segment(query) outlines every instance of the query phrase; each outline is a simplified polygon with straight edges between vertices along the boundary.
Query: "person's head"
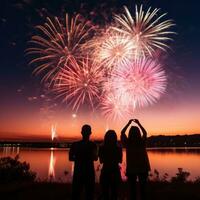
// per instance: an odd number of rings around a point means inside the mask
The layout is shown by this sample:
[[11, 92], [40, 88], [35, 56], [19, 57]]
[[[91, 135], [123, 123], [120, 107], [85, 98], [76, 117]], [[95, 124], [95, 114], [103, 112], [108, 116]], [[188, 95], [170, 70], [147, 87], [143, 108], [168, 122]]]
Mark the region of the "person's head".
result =
[[129, 129], [128, 139], [130, 143], [135, 142], [137, 142], [141, 140], [141, 136], [140, 129], [136, 126], [131, 126], [130, 131]]
[[116, 145], [117, 143], [117, 135], [115, 131], [113, 130], [109, 130], [105, 133], [104, 140], [104, 144], [107, 145]]
[[81, 133], [84, 140], [88, 140], [92, 132], [91, 131], [91, 126], [87, 124], [83, 125], [82, 128]]

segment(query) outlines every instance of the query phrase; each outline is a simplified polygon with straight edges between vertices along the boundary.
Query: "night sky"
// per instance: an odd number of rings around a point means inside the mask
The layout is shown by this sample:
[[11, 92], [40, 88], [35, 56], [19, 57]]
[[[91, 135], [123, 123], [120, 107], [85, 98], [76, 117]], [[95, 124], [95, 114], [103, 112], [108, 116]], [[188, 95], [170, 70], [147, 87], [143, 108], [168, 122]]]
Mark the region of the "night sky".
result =
[[121, 0], [94, 0], [90, 1], [66, 0], [6, 0], [1, 0], [0, 5], [0, 65], [1, 69], [0, 78], [0, 138], [37, 138], [48, 137], [52, 123], [57, 124], [58, 130], [60, 137], [74, 137], [78, 135], [81, 124], [86, 123], [92, 124], [95, 137], [102, 137], [106, 127], [120, 129], [124, 122], [107, 124], [104, 119], [96, 114], [91, 114], [81, 113], [75, 118], [72, 116], [73, 112], [66, 108], [66, 105], [62, 104], [49, 95], [40, 83], [41, 77], [37, 77], [32, 74], [33, 68], [28, 65], [28, 59], [25, 53], [29, 41], [32, 35], [36, 32], [34, 27], [39, 24], [43, 24], [47, 16], [55, 16], [62, 17], [67, 13], [73, 14], [78, 12], [90, 18], [96, 23], [101, 25], [105, 23], [109, 23], [113, 12], [118, 13], [122, 10], [122, 6], [126, 5], [133, 10], [136, 3], [139, 5], [143, 4], [145, 8], [161, 8], [161, 12], [168, 12], [168, 18], [173, 19], [176, 25], [173, 29], [177, 34], [173, 36], [174, 41], [169, 44], [171, 48], [162, 59], [165, 64], [169, 82], [166, 94], [161, 98], [159, 102], [147, 108], [141, 109], [136, 112], [134, 117], [138, 117], [143, 122], [150, 134], [183, 134], [200, 133], [200, 127], [199, 123], [200, 115], [200, 60], [199, 56], [200, 48], [200, 2], [195, 0], [186, 1], [156, 0], [131, 1]]

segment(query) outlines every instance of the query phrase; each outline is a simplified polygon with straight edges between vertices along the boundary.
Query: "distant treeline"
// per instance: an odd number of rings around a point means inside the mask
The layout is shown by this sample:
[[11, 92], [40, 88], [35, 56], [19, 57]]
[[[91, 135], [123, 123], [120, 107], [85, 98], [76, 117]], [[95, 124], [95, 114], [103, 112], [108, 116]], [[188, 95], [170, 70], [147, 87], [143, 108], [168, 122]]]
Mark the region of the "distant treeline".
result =
[[0, 143], [0, 147], [20, 147], [37, 148], [53, 148], [51, 147], [56, 148], [68, 148], [72, 145], [71, 144], [70, 142], [44, 142], [46, 141], [40, 142], [29, 142], [31, 141], [27, 142], [23, 141], [24, 142], [19, 141], [15, 142], [17, 141], [1, 141]]
[[[162, 135], [156, 136], [150, 136], [147, 140], [147, 147], [200, 147], [200, 134], [195, 134], [191, 135], [186, 135], [166, 136]], [[59, 148], [68, 148], [71, 146], [71, 142], [63, 142], [59, 141], [47, 142], [39, 142], [13, 141], [0, 141], [0, 147], [6, 147], [4, 146], [10, 147], [14, 146], [17, 147], [26, 147], [45, 148], [52, 148], [50, 147]], [[102, 143], [101, 139], [95, 142], [98, 144]]]
[[200, 134], [194, 134], [192, 135], [185, 135], [167, 136], [162, 135], [156, 136], [152, 136], [148, 138], [147, 143], [147, 147], [200, 147]]

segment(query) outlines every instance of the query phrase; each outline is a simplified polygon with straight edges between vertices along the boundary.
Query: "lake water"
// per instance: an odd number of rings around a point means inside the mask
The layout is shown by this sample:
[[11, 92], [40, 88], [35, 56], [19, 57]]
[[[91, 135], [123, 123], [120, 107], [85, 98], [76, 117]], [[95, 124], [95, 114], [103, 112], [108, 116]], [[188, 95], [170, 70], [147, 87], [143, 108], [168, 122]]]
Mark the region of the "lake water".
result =
[[[19, 155], [21, 161], [25, 161], [29, 163], [31, 170], [37, 172], [37, 178], [43, 180], [51, 180], [67, 182], [71, 182], [72, 178], [73, 170], [73, 162], [70, 162], [68, 158], [69, 149], [55, 149], [49, 148], [45, 149], [33, 148], [6, 147], [1, 147], [0, 150], [0, 157], [9, 156], [15, 157], [13, 156]], [[190, 175], [189, 179], [193, 180], [200, 175], [200, 148], [153, 148], [148, 150], [148, 155], [150, 160], [152, 172], [152, 174], [156, 168], [159, 172], [162, 177], [164, 173], [168, 173], [170, 177], [175, 175], [179, 168], [183, 168], [185, 171], [189, 171], [191, 175]], [[121, 165], [121, 171], [123, 179], [125, 179], [125, 151], [123, 151], [123, 162]], [[99, 177], [101, 166], [98, 161], [95, 162], [96, 176], [96, 180], [97, 182]]]

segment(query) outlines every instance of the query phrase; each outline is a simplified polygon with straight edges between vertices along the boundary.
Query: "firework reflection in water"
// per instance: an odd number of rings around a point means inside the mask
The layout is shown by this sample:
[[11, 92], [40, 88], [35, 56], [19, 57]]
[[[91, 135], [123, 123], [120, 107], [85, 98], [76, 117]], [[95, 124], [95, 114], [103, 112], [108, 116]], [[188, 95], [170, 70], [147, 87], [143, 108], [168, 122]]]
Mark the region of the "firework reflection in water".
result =
[[52, 147], [51, 150], [49, 165], [49, 173], [48, 171], [49, 178], [52, 182], [53, 179], [55, 179], [55, 165], [56, 161], [54, 157], [54, 151]]

